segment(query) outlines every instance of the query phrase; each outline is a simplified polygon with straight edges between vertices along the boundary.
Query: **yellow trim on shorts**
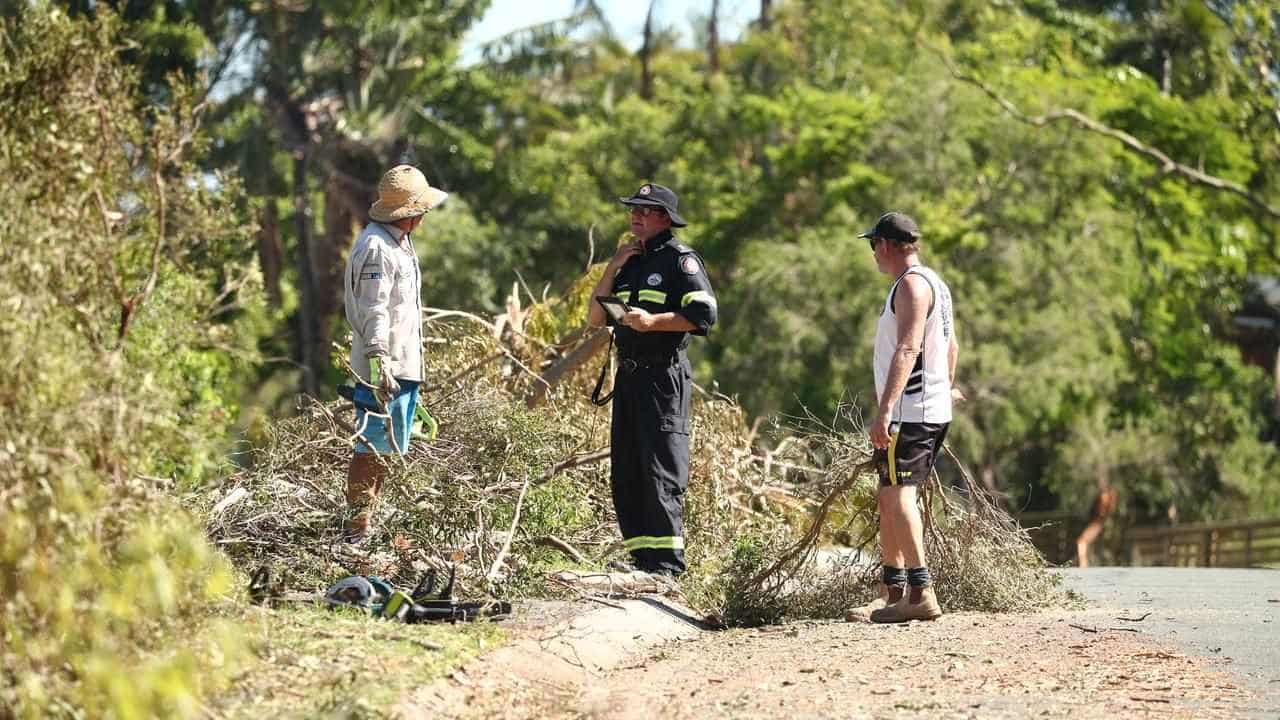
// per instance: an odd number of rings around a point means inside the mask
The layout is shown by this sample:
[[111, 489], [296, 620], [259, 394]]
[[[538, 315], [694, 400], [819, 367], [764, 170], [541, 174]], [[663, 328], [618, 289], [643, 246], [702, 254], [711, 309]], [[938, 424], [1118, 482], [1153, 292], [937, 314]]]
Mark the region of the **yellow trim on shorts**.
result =
[[894, 486], [898, 485], [898, 480], [896, 468], [896, 444], [898, 440], [900, 431], [892, 433], [889, 445], [887, 449], [888, 463], [888, 470], [890, 485]]

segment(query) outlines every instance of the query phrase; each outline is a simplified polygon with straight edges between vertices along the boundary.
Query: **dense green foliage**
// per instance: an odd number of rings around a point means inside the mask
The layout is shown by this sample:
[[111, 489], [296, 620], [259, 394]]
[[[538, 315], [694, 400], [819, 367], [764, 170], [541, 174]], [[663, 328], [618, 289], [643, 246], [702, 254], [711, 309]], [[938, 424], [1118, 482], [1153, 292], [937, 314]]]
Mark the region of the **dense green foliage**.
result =
[[[558, 244], [541, 244], [529, 277], [561, 277], [566, 254], [580, 257], [583, 226], [596, 222], [608, 238], [623, 224], [611, 198], [647, 177], [680, 188], [694, 224], [685, 235], [708, 258], [725, 312], [701, 365], [754, 413], [828, 411], [846, 391], [872, 410], [868, 347], [886, 284], [855, 235], [887, 207], [916, 214], [926, 232], [925, 259], [942, 270], [956, 293], [962, 353], [960, 382], [973, 400], [962, 408], [952, 441], [991, 485], [1013, 493], [1018, 504], [1084, 506], [1100, 476], [1120, 485], [1128, 509], [1142, 519], [1161, 516], [1169, 504], [1191, 517], [1276, 512], [1275, 499], [1263, 491], [1275, 465], [1275, 449], [1259, 441], [1269, 417], [1271, 389], [1262, 371], [1245, 366], [1227, 338], [1250, 273], [1276, 272], [1276, 218], [1236, 195], [1193, 184], [1107, 137], [1066, 122], [1035, 126], [1009, 115], [984, 92], [953, 77], [944, 57], [1031, 116], [1072, 108], [1212, 176], [1239, 183], [1275, 207], [1278, 136], [1274, 54], [1256, 45], [1274, 41], [1275, 5], [1231, 2], [1207, 11], [1201, 3], [1093, 4], [796, 2], [780, 7], [768, 32], [756, 29], [729, 51], [716, 75], [698, 51], [664, 50], [654, 58], [655, 95], [646, 101], [635, 92], [635, 59], [573, 61], [528, 69], [513, 63], [470, 70], [492, 84], [496, 109], [469, 127], [484, 155], [454, 160], [463, 196], [526, 197], [513, 211], [489, 205], [499, 225], [541, 229]], [[1246, 47], [1271, 75], [1238, 59]], [[528, 86], [547, 88], [531, 110]], [[1139, 62], [1144, 53], [1168, 56], [1155, 65]]]
[[[649, 178], [679, 189], [693, 225], [684, 235], [708, 259], [724, 310], [722, 324], [699, 357], [701, 371], [759, 415], [831, 408], [845, 395], [871, 408], [868, 340], [885, 285], [854, 235], [888, 207], [911, 211], [926, 229], [926, 260], [942, 270], [957, 294], [962, 355], [960, 381], [970, 396], [952, 438], [989, 486], [1012, 493], [1016, 505], [1083, 507], [1100, 477], [1124, 485], [1124, 505], [1139, 519], [1162, 517], [1171, 505], [1188, 518], [1275, 512], [1275, 499], [1260, 491], [1275, 464], [1272, 386], [1230, 343], [1249, 273], [1275, 273], [1280, 141], [1277, 5], [1273, 2], [1031, 0], [998, 4], [962, 1], [777, 3], [738, 39], [720, 39], [718, 54], [679, 41], [679, 28], [657, 27], [637, 52], [606, 23], [597, 2], [565, 2], [566, 20], [520, 31], [480, 49], [478, 62], [461, 62], [457, 42], [488, 5], [480, 0], [293, 5], [226, 0], [208, 3], [120, 2], [149, 94], [164, 98], [163, 72], [178, 70], [219, 83], [207, 166], [243, 174], [264, 229], [258, 245], [268, 286], [290, 319], [291, 354], [304, 366], [303, 387], [324, 393], [328, 339], [341, 331], [333, 278], [381, 168], [410, 158], [456, 198], [421, 241], [429, 305], [497, 312], [518, 272], [533, 290], [562, 291], [579, 281], [593, 233], [597, 260], [626, 226], [613, 198]], [[1214, 188], [1143, 153], [1147, 148], [1240, 192]], [[1092, 130], [1057, 112], [1072, 110], [1098, 123]]]
[[[1163, 517], [1171, 505], [1187, 518], [1276, 512], [1276, 497], [1262, 490], [1276, 463], [1274, 448], [1261, 440], [1271, 422], [1273, 389], [1229, 341], [1250, 273], [1275, 273], [1280, 122], [1274, 2], [976, 2], [936, 0], [911, 4], [839, 1], [780, 3], [713, 61], [701, 48], [681, 48], [674, 28], [658, 28], [636, 53], [602, 20], [595, 3], [579, 2], [566, 21], [521, 31], [483, 48], [479, 63], [458, 63], [456, 40], [484, 3], [442, 2], [401, 21], [405, 3], [368, 3], [358, 11], [320, 5], [304, 13], [235, 2], [205, 4], [198, 15], [168, 3], [163, 11], [203, 29], [215, 49], [235, 46], [227, 25], [261, 41], [263, 50], [247, 82], [225, 104], [213, 166], [234, 164], [253, 179], [253, 191], [282, 208], [281, 235], [305, 268], [342, 254], [356, 216], [326, 211], [322, 242], [313, 223], [290, 222], [284, 199], [351, 205], [368, 202], [368, 187], [335, 191], [353, 175], [370, 185], [378, 169], [407, 152], [458, 199], [423, 241], [429, 305], [496, 312], [517, 271], [532, 287], [562, 290], [579, 281], [593, 233], [597, 260], [626, 226], [613, 198], [648, 178], [677, 187], [693, 224], [684, 235], [706, 257], [720, 295], [723, 321], [699, 358], [700, 371], [759, 415], [830, 410], [845, 395], [871, 411], [868, 342], [885, 285], [855, 234], [891, 206], [915, 214], [926, 230], [926, 261], [939, 267], [956, 292], [962, 353], [960, 383], [970, 396], [952, 438], [988, 486], [1011, 493], [1016, 506], [1082, 508], [1100, 478], [1122, 485], [1125, 508], [1139, 520]], [[302, 285], [298, 315], [332, 327], [334, 306], [324, 297], [321, 271], [284, 276]], [[1210, 187], [1151, 160], [1146, 147], [1253, 196]], [[294, 107], [316, 128], [303, 147], [280, 120]], [[1074, 110], [1116, 132], [1103, 134], [1053, 112]], [[299, 147], [314, 164], [299, 166]]]
[[[960, 381], [974, 401], [963, 408], [953, 440], [991, 483], [1044, 507], [1056, 493], [1071, 507], [1083, 507], [1099, 475], [1122, 485], [1128, 506], [1139, 516], [1157, 516], [1171, 503], [1190, 516], [1275, 511], [1264, 491], [1275, 450], [1259, 442], [1271, 392], [1262, 373], [1246, 367], [1225, 338], [1248, 273], [1275, 269], [1275, 219], [1233, 195], [1193, 186], [1101, 135], [1064, 124], [1035, 128], [1008, 115], [985, 94], [954, 79], [939, 55], [950, 56], [1030, 115], [1067, 107], [1079, 110], [1199, 168], [1274, 199], [1274, 168], [1256, 159], [1276, 149], [1276, 124], [1257, 124], [1275, 105], [1242, 106], [1237, 99], [1270, 90], [1230, 53], [1236, 35], [1224, 19], [1170, 3], [1156, 28], [1187, 20], [1202, 36], [1170, 63], [1179, 94], [1114, 54], [1144, 32], [1140, 19], [1042, 4], [924, 3], [909, 12], [895, 4], [839, 3], [786, 4], [769, 32], [756, 32], [735, 48], [722, 74], [706, 79], [701, 55], [672, 50], [656, 61], [656, 97], [612, 99], [634, 69], [557, 68], [573, 78], [574, 103], [545, 101], [572, 115], [520, 158], [509, 158], [511, 185], [546, 195], [552, 212], [567, 195], [563, 236], [579, 216], [616, 228], [622, 222], [608, 201], [640, 177], [654, 177], [682, 189], [695, 224], [687, 234], [709, 259], [725, 311], [703, 366], [754, 412], [826, 410], [847, 390], [870, 410], [869, 338], [885, 285], [854, 235], [887, 207], [907, 209], [923, 221], [927, 262], [937, 264], [956, 290], [962, 348]], [[475, 130], [505, 148], [507, 121]], [[528, 77], [490, 71], [499, 83], [527, 84]], [[1195, 77], [1216, 72], [1222, 81], [1206, 85]]]
[[0, 333], [8, 353], [0, 387], [0, 717], [102, 717], [194, 717], [201, 694], [235, 667], [236, 645], [207, 619], [210, 604], [229, 591], [230, 572], [191, 520], [178, 509], [171, 489], [207, 474], [225, 455], [239, 391], [255, 363], [253, 349], [264, 319], [256, 269], [245, 253], [236, 185], [224, 178], [206, 178], [190, 162], [204, 150], [187, 87], [173, 84], [165, 107], [147, 107], [132, 67], [122, 61], [118, 22], [106, 13], [96, 23], [72, 21], [60, 11], [37, 6], [0, 27], [0, 220]]
[[[196, 696], [231, 666], [232, 648], [199, 620], [229, 581], [225, 568], [170, 500], [173, 487], [199, 485], [223, 455], [245, 398], [279, 412], [282, 385], [327, 393], [329, 340], [340, 335], [338, 271], [381, 169], [409, 159], [455, 197], [419, 234], [429, 305], [497, 313], [518, 275], [535, 296], [550, 288], [531, 325], [548, 336], [569, 336], [582, 316], [583, 269], [605, 256], [626, 225], [614, 198], [648, 179], [676, 187], [692, 226], [682, 236], [704, 255], [720, 297], [721, 326], [695, 349], [699, 378], [739, 397], [750, 414], [829, 413], [844, 398], [871, 412], [870, 340], [886, 284], [856, 234], [888, 207], [913, 213], [925, 228], [925, 259], [946, 276], [957, 298], [963, 404], [950, 442], [989, 487], [1009, 493], [1014, 506], [1081, 508], [1102, 478], [1120, 487], [1122, 507], [1139, 521], [1280, 513], [1280, 496], [1267, 487], [1277, 468], [1274, 386], [1233, 345], [1233, 320], [1254, 275], [1280, 275], [1280, 9], [1274, 0], [1024, 0], [1020, 2], [816, 0], [762, 3], [771, 12], [710, 55], [703, 30], [683, 44], [676, 28], [655, 27], [639, 51], [607, 25], [595, 1], [565, 2], [566, 20], [514, 33], [463, 62], [459, 42], [488, 6], [484, 0], [313, 2], [71, 0], [0, 4], [0, 304], [0, 332], [12, 356], [0, 378], [0, 658], [0, 715], [72, 714], [90, 706], [118, 716], [192, 714]], [[567, 522], [552, 484], [529, 500], [537, 522]], [[112, 667], [123, 656], [136, 671], [125, 680]], [[197, 638], [172, 651], [174, 636]]]

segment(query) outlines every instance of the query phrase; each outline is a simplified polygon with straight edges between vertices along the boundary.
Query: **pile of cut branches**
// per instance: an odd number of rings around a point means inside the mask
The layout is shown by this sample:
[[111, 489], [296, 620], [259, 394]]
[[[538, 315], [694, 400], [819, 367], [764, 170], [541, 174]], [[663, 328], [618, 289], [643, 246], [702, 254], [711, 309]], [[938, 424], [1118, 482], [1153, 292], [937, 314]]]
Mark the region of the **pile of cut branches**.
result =
[[[207, 518], [210, 536], [247, 573], [264, 565], [289, 590], [318, 590], [345, 573], [376, 574], [410, 585], [427, 569], [457, 565], [460, 593], [518, 598], [564, 591], [545, 580], [552, 569], [601, 569], [608, 560], [625, 556], [616, 528], [608, 481], [609, 412], [587, 402], [600, 354], [549, 383], [546, 378], [597, 338], [579, 332], [562, 344], [537, 339], [509, 316], [494, 324], [460, 313], [441, 313], [429, 322], [428, 377], [445, 379], [425, 386], [424, 401], [441, 428], [437, 440], [416, 440], [405, 458], [392, 458], [376, 514], [376, 536], [356, 548], [341, 542], [345, 476], [353, 441], [351, 406], [305, 399], [298, 416], [275, 424], [246, 456], [246, 465], [192, 502]], [[699, 389], [693, 404], [690, 487], [686, 499], [687, 574], [681, 585], [692, 604], [730, 624], [756, 624], [789, 618], [834, 617], [870, 596], [874, 589], [876, 508], [870, 448], [848, 405], [827, 424], [810, 417], [771, 429], [772, 449], [731, 398]], [[926, 494], [928, 549], [942, 600], [949, 609], [1019, 610], [1042, 606], [1059, 598], [1038, 554], [1015, 523], [965, 476], [966, 485], [946, 490], [935, 480]], [[843, 543], [845, 550], [819, 549]]]
[[[298, 415], [265, 428], [254, 449], [245, 453], [243, 467], [191, 501], [206, 518], [211, 538], [247, 573], [266, 565], [278, 584], [290, 590], [315, 591], [347, 573], [378, 574], [410, 585], [427, 569], [456, 564], [461, 593], [516, 597], [548, 593], [545, 576], [552, 568], [602, 568], [609, 559], [626, 557], [616, 527], [608, 480], [609, 413], [586, 400], [596, 367], [586, 368], [530, 402], [541, 381], [535, 374], [572, 350], [499, 336], [474, 317], [452, 314], [429, 323], [428, 377], [446, 380], [425, 387], [424, 403], [440, 425], [436, 440], [415, 439], [403, 460], [392, 457], [375, 514], [376, 536], [356, 548], [341, 542], [347, 464], [353, 445], [353, 412], [348, 402], [322, 403], [304, 397]], [[728, 544], [752, 513], [752, 494], [767, 488], [764, 469], [749, 450], [751, 443], [741, 409], [729, 399], [702, 392], [694, 401], [690, 490], [686, 500], [686, 522], [692, 563]]]
[[[806, 528], [796, 536], [776, 540], [766, 549], [743, 553], [732, 579], [731, 603], [726, 609], [731, 621], [742, 624], [776, 621], [785, 617], [840, 617], [846, 609], [869, 598], [880, 573], [877, 551], [878, 508], [876, 498], [878, 481], [869, 440], [858, 419], [856, 406], [841, 405], [828, 423], [812, 415], [799, 419], [793, 430], [793, 447], [802, 449], [826, 468], [826, 477], [808, 490], [815, 509]], [[946, 447], [938, 468], [960, 482], [944, 485], [935, 471], [921, 490], [919, 499], [924, 518], [926, 556], [941, 604], [950, 611], [1025, 612], [1063, 604], [1068, 598], [1029, 536], [986, 489], [976, 484], [967, 469]], [[853, 551], [842, 554], [822, 550], [833, 534], [844, 539]]]

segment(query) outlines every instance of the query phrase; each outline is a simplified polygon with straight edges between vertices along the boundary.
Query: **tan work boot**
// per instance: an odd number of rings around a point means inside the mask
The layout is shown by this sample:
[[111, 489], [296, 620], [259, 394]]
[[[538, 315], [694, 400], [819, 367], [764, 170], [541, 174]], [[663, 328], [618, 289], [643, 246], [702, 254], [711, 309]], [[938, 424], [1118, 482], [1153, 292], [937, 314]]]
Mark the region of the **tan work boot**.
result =
[[886, 586], [882, 582], [879, 586], [879, 595], [870, 602], [864, 605], [852, 608], [846, 612], [845, 618], [846, 622], [870, 622], [872, 613], [894, 603], [898, 602], [904, 594], [905, 587], [901, 585]]
[[372, 453], [353, 453], [349, 467], [346, 490], [347, 510], [352, 513], [344, 528], [345, 539], [349, 542], [360, 542], [370, 533], [370, 522], [378, 492], [385, 474], [385, 470], [378, 456]]
[[870, 621], [874, 623], [900, 623], [912, 620], [934, 620], [942, 615], [942, 611], [937, 601], [935, 592], [932, 586], [921, 587], [910, 587], [907, 593], [903, 595], [899, 601], [871, 613]]

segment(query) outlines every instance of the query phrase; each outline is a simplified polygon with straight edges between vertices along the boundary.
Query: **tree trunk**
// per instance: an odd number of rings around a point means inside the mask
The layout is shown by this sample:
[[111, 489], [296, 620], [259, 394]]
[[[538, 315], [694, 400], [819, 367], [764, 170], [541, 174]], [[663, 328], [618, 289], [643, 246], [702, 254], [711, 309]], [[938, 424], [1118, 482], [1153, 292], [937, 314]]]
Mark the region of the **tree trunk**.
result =
[[707, 43], [708, 65], [711, 74], [720, 72], [720, 47], [718, 27], [720, 0], [713, 0], [708, 25], [708, 38]]
[[767, 31], [771, 28], [771, 10], [772, 4], [771, 0], [761, 0], [761, 7], [759, 19], [759, 25], [762, 30]]
[[258, 255], [266, 289], [271, 305], [278, 308], [282, 302], [280, 286], [280, 279], [283, 267], [283, 247], [280, 240], [279, 211], [275, 197], [267, 196], [258, 217], [259, 229], [257, 235]]
[[[313, 257], [316, 277], [317, 304], [326, 329], [329, 325], [328, 320], [339, 312], [342, 307], [343, 288], [342, 275], [345, 265], [346, 254], [351, 245], [356, 232], [356, 219], [352, 211], [352, 203], [345, 195], [345, 191], [337, 181], [330, 180], [326, 186], [324, 216], [325, 242], [314, 249]], [[322, 347], [328, 347], [327, 337]]]
[[1275, 360], [1273, 366], [1273, 373], [1275, 389], [1275, 418], [1280, 421], [1280, 348], [1278, 348]]
[[651, 0], [649, 6], [643, 30], [643, 43], [639, 52], [641, 63], [641, 78], [640, 95], [642, 99], [648, 100], [652, 99], [653, 89], [653, 83], [651, 67], [651, 57], [653, 49], [653, 14], [657, 0]]
[[1163, 52], [1161, 88], [1161, 94], [1167, 97], [1172, 93], [1173, 67], [1172, 54], [1167, 48]]
[[313, 396], [318, 396], [321, 360], [326, 356], [322, 353], [317, 359], [316, 346], [318, 319], [314, 270], [312, 259], [311, 214], [307, 180], [309, 160], [307, 147], [303, 146], [293, 152], [293, 193], [295, 228], [298, 248], [298, 265], [301, 302], [297, 314], [300, 345], [300, 359], [303, 370], [303, 392]]

